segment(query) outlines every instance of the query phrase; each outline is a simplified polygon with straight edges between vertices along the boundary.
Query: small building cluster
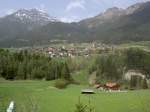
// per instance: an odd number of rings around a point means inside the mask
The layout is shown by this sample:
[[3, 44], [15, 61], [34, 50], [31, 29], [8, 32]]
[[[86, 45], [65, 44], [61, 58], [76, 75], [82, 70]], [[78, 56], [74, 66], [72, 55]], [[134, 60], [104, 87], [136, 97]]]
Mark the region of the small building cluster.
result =
[[76, 56], [83, 56], [87, 57], [94, 54], [98, 54], [102, 52], [106, 52], [113, 51], [111, 50], [115, 47], [104, 44], [93, 42], [95, 43], [82, 43], [80, 44], [68, 43], [60, 45], [59, 44], [57, 45], [51, 45], [46, 47], [32, 48], [32, 51], [38, 53], [42, 53], [52, 58], [57, 57], [72, 57], [72, 58]]
[[94, 88], [104, 90], [119, 90], [120, 89], [120, 85], [115, 82], [108, 82], [106, 83], [102, 85], [103, 84], [98, 84], [94, 85]]

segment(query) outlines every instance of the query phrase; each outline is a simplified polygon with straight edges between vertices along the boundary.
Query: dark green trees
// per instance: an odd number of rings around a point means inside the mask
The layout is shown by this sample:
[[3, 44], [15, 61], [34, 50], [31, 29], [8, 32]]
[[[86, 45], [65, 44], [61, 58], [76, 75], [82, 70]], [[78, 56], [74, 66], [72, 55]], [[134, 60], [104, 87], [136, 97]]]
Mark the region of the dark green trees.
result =
[[131, 76], [130, 83], [130, 88], [133, 89], [147, 89], [148, 87], [148, 85], [146, 79], [141, 77], [142, 76]]
[[142, 89], [148, 89], [148, 86], [147, 81], [148, 80], [144, 79], [142, 81], [141, 87], [142, 85]]
[[145, 55], [146, 55], [144, 51], [136, 48], [131, 48], [127, 50], [126, 53], [126, 64], [128, 69], [142, 69], [144, 66], [144, 59]]
[[145, 77], [149, 79], [150, 77], [150, 53], [141, 49], [135, 48], [131, 48], [125, 51], [127, 52], [125, 53], [126, 57], [125, 64], [126, 62], [126, 68], [129, 69], [133, 69], [137, 70], [136, 69], [141, 71], [147, 76]]
[[62, 60], [56, 61], [58, 60], [52, 60], [50, 63], [49, 68], [49, 72], [46, 76], [46, 80], [57, 79], [61, 79], [70, 80], [71, 79], [70, 72], [68, 65], [65, 61], [60, 61]]
[[29, 52], [25, 50], [25, 51], [16, 52], [14, 53], [3, 50], [1, 50], [0, 53], [0, 76], [1, 76], [6, 79], [12, 79], [10, 80], [19, 79], [23, 80], [30, 79], [41, 79], [52, 80], [62, 78], [68, 80], [70, 80], [70, 71], [68, 65], [65, 61], [57, 60], [53, 59], [53, 60], [48, 57], [47, 57], [43, 55], [38, 54], [30, 53]]
[[71, 79], [70, 75], [70, 71], [68, 66], [66, 62], [64, 63], [63, 64], [61, 72], [61, 77], [67, 80], [70, 80]]
[[122, 60], [119, 59], [122, 58], [116, 55], [110, 54], [109, 55], [107, 54], [108, 55], [103, 55], [97, 58], [96, 63], [97, 67], [96, 72], [97, 70], [97, 77], [98, 75], [99, 79], [104, 80], [117, 80], [121, 78], [122, 76], [123, 68], [123, 64]]

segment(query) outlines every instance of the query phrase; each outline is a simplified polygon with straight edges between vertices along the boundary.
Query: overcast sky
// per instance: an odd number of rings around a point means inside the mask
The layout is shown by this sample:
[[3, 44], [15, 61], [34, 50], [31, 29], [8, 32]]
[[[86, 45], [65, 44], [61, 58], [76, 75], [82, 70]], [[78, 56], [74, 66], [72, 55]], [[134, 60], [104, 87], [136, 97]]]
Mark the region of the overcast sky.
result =
[[1, 17], [7, 14], [10, 14], [15, 11], [21, 8], [38, 8], [46, 11], [50, 14], [49, 15], [57, 17], [62, 20], [65, 21], [74, 21], [81, 20], [81, 19], [89, 17], [94, 16], [106, 10], [107, 9], [115, 6], [121, 8], [125, 8], [131, 5], [136, 3], [141, 2], [150, 1], [148, 0], [0, 0], [0, 15]]

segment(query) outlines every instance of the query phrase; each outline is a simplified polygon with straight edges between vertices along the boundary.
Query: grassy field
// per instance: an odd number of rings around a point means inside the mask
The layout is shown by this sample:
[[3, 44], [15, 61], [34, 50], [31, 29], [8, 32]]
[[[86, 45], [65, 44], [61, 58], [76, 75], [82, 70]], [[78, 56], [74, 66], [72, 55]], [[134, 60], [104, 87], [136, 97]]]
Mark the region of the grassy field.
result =
[[120, 47], [127, 48], [133, 47], [145, 49], [150, 49], [150, 41], [143, 41], [139, 42], [134, 42], [123, 44], [120, 45]]
[[30, 112], [31, 108], [36, 107], [35, 109], [39, 110], [36, 112], [74, 112], [75, 108], [75, 104], [78, 102], [78, 98], [80, 97], [82, 102], [86, 104], [88, 104], [89, 98], [90, 97], [92, 104], [95, 108], [97, 112], [150, 112], [149, 109], [150, 104], [148, 104], [150, 100], [150, 90], [131, 91], [126, 93], [108, 93], [97, 91], [96, 90], [96, 94], [92, 95], [81, 95], [80, 90], [87, 87], [80, 85], [69, 85], [66, 89], [62, 90], [56, 89], [53, 85], [54, 81], [49, 82], [43, 81], [0, 81], [0, 110], [4, 109], [8, 105], [9, 101], [14, 100], [16, 104], [16, 112]]

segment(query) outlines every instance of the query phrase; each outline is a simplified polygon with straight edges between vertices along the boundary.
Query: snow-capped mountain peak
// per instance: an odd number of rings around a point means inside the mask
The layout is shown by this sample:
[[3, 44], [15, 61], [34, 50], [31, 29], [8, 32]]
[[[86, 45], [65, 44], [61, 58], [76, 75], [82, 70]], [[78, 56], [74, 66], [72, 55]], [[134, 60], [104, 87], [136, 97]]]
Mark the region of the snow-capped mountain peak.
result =
[[59, 21], [56, 17], [48, 16], [50, 15], [45, 12], [45, 11], [37, 9], [21, 9], [19, 10], [14, 13], [8, 16], [11, 17], [16, 18], [18, 20], [24, 23], [29, 23], [30, 22], [37, 23], [43, 25], [44, 25], [50, 22], [55, 22]]

